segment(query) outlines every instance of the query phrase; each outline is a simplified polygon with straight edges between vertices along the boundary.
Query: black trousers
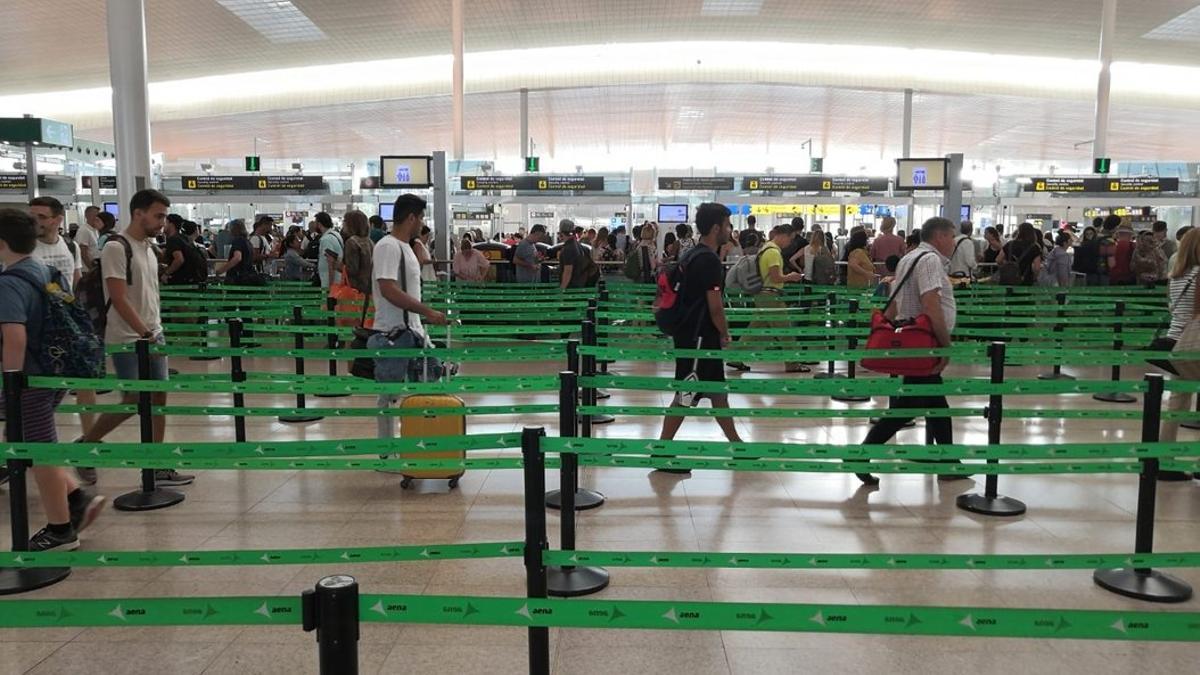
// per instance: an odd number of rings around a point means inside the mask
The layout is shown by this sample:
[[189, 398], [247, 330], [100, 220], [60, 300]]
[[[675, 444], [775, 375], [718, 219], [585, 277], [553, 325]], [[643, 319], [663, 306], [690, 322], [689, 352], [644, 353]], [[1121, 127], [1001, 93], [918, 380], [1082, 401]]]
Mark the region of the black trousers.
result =
[[[909, 417], [883, 417], [870, 430], [862, 444], [883, 444], [892, 439], [898, 431], [915, 418]], [[950, 408], [946, 396], [890, 396], [889, 409], [938, 408]], [[926, 422], [927, 428], [936, 444], [943, 445], [953, 444], [953, 430], [951, 417], [927, 417]], [[905, 376], [902, 383], [906, 385], [929, 384], [943, 384], [941, 375], [930, 376]]]

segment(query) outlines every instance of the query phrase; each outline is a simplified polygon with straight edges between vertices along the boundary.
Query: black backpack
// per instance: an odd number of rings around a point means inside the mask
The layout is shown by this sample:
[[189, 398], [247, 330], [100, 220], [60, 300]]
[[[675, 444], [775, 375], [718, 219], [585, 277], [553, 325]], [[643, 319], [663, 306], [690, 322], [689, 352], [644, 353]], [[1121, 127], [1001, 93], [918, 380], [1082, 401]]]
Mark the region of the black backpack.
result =
[[208, 277], [208, 265], [207, 258], [199, 248], [189, 241], [185, 241], [183, 248], [184, 263], [180, 271], [180, 277], [188, 282], [197, 284], [206, 282]]
[[[77, 293], [86, 309], [96, 334], [102, 338], [105, 333], [107, 318], [107, 313], [112, 301], [106, 301], [104, 293], [104, 275], [102, 269], [101, 258], [97, 257], [91, 270], [81, 277]], [[117, 234], [110, 234], [105, 244], [107, 246], [108, 242], [117, 241], [123, 247], [126, 261], [126, 273], [125, 278], [127, 285], [132, 285], [132, 246], [124, 236]]]
[[682, 296], [683, 287], [686, 280], [687, 267], [701, 251], [712, 252], [709, 248], [697, 246], [684, 253], [680, 260], [666, 264], [659, 270], [656, 282], [656, 298], [653, 305], [656, 324], [662, 333], [668, 336], [674, 336], [691, 323], [697, 311], [706, 302], [703, 298], [688, 305], [684, 303]]

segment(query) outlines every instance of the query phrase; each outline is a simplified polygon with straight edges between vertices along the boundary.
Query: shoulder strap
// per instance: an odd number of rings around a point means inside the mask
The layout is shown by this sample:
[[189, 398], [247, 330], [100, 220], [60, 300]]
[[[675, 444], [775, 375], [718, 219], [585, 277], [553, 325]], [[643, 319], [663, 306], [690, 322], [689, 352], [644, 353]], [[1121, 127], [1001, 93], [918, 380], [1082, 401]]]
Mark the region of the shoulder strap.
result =
[[75, 256], [77, 251], [77, 246], [75, 242], [71, 239], [67, 237], [63, 237], [64, 241], [65, 241], [69, 251], [72, 256]]
[[1173, 318], [1174, 311], [1180, 302], [1181, 302], [1193, 285], [1196, 279], [1199, 274], [1195, 270], [1181, 292], [1180, 296], [1171, 304], [1168, 314]]
[[124, 249], [126, 261], [126, 281], [127, 285], [132, 285], [132, 258], [133, 254], [132, 247], [129, 241], [122, 234], [112, 233], [107, 241], [118, 241]]
[[[401, 248], [400, 271], [400, 281], [402, 290], [407, 296], [406, 261], [406, 256], [403, 248]], [[410, 328], [409, 323], [409, 314], [406, 309], [402, 309], [402, 315], [405, 326], [405, 328]]]
[[898, 296], [899, 293], [915, 271], [916, 267], [924, 257], [930, 254], [928, 250], [918, 255], [914, 261], [910, 266], [902, 279], [890, 296], [888, 301], [881, 311], [886, 314], [888, 309]]
[[951, 259], [955, 255], [961, 246], [964, 242], [969, 241], [970, 238], [966, 235], [962, 235], [955, 247], [951, 255]]

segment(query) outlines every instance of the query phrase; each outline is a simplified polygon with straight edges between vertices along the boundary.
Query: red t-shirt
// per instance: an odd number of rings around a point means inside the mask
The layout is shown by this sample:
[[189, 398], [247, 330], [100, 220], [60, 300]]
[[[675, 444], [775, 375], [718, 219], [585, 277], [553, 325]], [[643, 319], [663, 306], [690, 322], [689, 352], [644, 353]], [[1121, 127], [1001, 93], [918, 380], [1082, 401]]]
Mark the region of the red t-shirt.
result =
[[1130, 240], [1121, 239], [1116, 242], [1114, 256], [1115, 260], [1115, 264], [1111, 265], [1109, 271], [1110, 279], [1110, 283], [1133, 282], [1133, 274], [1131, 265], [1134, 248], [1134, 243]]

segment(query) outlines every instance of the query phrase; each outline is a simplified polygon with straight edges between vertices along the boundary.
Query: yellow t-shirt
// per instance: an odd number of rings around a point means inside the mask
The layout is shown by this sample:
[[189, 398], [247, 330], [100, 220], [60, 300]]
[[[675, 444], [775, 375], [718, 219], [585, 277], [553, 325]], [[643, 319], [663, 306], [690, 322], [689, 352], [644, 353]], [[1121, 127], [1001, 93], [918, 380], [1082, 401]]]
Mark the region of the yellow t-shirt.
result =
[[[849, 266], [847, 274], [847, 286], [853, 288], [868, 288], [874, 279], [874, 274], [868, 274], [861, 272], [854, 266]], [[871, 260], [865, 249], [859, 248], [851, 252], [849, 260], [852, 262], [857, 262], [862, 266], [874, 266]]]
[[769, 270], [773, 267], [778, 267], [780, 270], [780, 274], [783, 274], [783, 259], [782, 252], [778, 246], [772, 242], [767, 242], [759, 253], [759, 272], [762, 279], [764, 288], [778, 289], [782, 289], [783, 282], [773, 283], [770, 279]]

